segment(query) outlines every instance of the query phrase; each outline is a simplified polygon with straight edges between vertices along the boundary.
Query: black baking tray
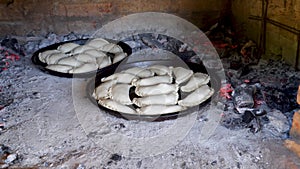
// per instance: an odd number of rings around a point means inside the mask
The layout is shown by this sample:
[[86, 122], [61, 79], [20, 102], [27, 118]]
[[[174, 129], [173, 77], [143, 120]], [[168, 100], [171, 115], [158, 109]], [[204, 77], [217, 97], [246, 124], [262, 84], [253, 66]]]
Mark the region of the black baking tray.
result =
[[[86, 78], [95, 76], [97, 72], [101, 72], [104, 71], [110, 67], [116, 67], [122, 61], [120, 61], [109, 66], [103, 68], [96, 71], [92, 71], [84, 73], [77, 73], [75, 74], [58, 72], [56, 71], [50, 70], [46, 68], [47, 64], [39, 60], [39, 56], [38, 58], [39, 53], [49, 50], [53, 50], [58, 48], [57, 47], [63, 44], [72, 42], [80, 45], [84, 45], [86, 42], [90, 40], [91, 39], [78, 39], [76, 40], [66, 41], [58, 43], [56, 43], [40, 49], [35, 52], [32, 56], [31, 59], [32, 61], [36, 66], [38, 68], [44, 72], [55, 76], [71, 78]], [[120, 46], [127, 55], [127, 58], [130, 54], [131, 56], [132, 51], [131, 47], [127, 44], [121, 41], [118, 41], [107, 39], [106, 40], [112, 43], [114, 43]]]
[[[95, 88], [95, 86], [97, 86], [101, 84], [101, 78], [106, 77], [114, 73], [115, 73], [116, 70], [118, 66], [113, 66], [115, 67], [110, 67], [103, 71], [97, 73], [95, 77], [96, 78], [94, 78], [88, 82], [86, 89], [87, 96], [90, 100], [90, 101], [101, 109], [110, 114], [114, 116], [128, 120], [132, 120], [153, 121], [161, 121], [173, 119], [184, 116], [200, 109], [206, 105], [210, 102], [212, 98], [216, 96], [217, 91], [219, 91], [221, 81], [215, 77], [211, 77], [210, 83], [208, 85], [214, 88], [215, 92], [213, 96], [204, 102], [197, 106], [190, 108], [189, 109], [184, 111], [166, 114], [158, 115], [140, 115], [121, 113], [104, 107], [98, 104], [95, 98], [93, 98], [92, 94]], [[188, 67], [195, 72], [198, 72], [207, 73], [206, 69], [205, 68], [202, 64], [199, 64], [191, 62], [185, 62]], [[131, 63], [130, 66], [134, 67], [140, 65], [140, 63]], [[147, 64], [148, 61], [146, 61], [142, 64]]]

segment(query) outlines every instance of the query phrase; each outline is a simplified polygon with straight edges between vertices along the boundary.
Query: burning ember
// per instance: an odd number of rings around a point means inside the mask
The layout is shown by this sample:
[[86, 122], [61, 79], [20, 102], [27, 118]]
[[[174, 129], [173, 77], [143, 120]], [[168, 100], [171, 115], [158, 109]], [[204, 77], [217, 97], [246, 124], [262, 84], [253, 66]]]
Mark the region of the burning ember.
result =
[[7, 70], [8, 68], [12, 63], [13, 62], [17, 61], [20, 59], [20, 53], [21, 53], [20, 48], [16, 39], [5, 39], [1, 42], [0, 51], [0, 72], [4, 70]]
[[[266, 61], [260, 60], [256, 44], [251, 40], [244, 40], [238, 39], [230, 28], [223, 25], [215, 24], [207, 33], [216, 49], [221, 57], [227, 78], [227, 82], [220, 90], [220, 96], [226, 98], [225, 102], [226, 108], [223, 118], [223, 125], [232, 129], [249, 127], [252, 131], [257, 132], [271, 127], [277, 129], [271, 131], [271, 134], [282, 137], [287, 137], [288, 129], [291, 124], [292, 118], [295, 111], [300, 108], [296, 101], [297, 86], [300, 84], [300, 73], [296, 71], [288, 65], [280, 61]], [[285, 127], [276, 125], [279, 121], [283, 123]]]
[[233, 90], [233, 87], [232, 89], [231, 84], [226, 84], [225, 86], [221, 87], [220, 92], [220, 94], [221, 96], [226, 98], [227, 99], [231, 99], [231, 94]]

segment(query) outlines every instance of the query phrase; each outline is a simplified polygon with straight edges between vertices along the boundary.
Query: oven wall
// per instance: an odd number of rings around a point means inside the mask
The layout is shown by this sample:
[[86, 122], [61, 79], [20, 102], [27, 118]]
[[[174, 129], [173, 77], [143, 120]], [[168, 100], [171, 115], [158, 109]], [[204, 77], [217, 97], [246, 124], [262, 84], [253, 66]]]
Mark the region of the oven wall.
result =
[[222, 13], [226, 10], [229, 0], [211, 0], [207, 1], [197, 0], [67, 0], [63, 1], [59, 0], [53, 0], [49, 1], [41, 0], [0, 0], [0, 36], [5, 36], [6, 34], [23, 35], [29, 34], [44, 35], [50, 32], [54, 32], [58, 34], [65, 34], [71, 32], [71, 31], [79, 33], [88, 33], [96, 30], [106, 23], [119, 17], [134, 13], [151, 11], [160, 12], [165, 12], [177, 15], [188, 20], [200, 28], [204, 28], [215, 23]]
[[279, 59], [283, 59], [288, 63], [296, 67], [300, 68], [300, 62], [296, 64], [297, 56], [299, 57], [299, 44], [300, 20], [300, 1], [294, 0], [268, 0], [266, 27], [266, 32], [262, 31], [261, 21], [262, 15], [262, 0], [232, 0], [232, 10], [235, 22], [242, 32], [250, 38], [255, 40], [256, 42], [260, 43], [260, 36], [265, 34], [265, 48], [266, 58]]

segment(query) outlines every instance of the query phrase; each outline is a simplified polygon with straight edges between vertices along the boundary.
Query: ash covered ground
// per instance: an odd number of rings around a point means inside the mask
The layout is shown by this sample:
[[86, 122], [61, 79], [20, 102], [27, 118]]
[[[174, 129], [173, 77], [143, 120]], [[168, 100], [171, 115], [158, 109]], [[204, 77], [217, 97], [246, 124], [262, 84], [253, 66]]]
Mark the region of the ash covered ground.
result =
[[[210, 108], [211, 103], [188, 116], [178, 119], [159, 122], [131, 121], [111, 116], [94, 105], [86, 104], [102, 116], [92, 120], [99, 122], [99, 126], [94, 126], [97, 131], [99, 127], [98, 138], [87, 134], [87, 130], [78, 117], [78, 111], [74, 106], [74, 96], [79, 97], [87, 102], [85, 87], [89, 79], [77, 79], [74, 87], [74, 79], [53, 76], [39, 70], [31, 62], [31, 54], [38, 49], [60, 41], [80, 38], [84, 35], [71, 34], [63, 36], [51, 34], [45, 37], [36, 38], [20, 45], [13, 40], [1, 44], [6, 53], [0, 56], [4, 64], [0, 73], [1, 79], [0, 87], [1, 91], [0, 103], [1, 137], [0, 164], [2, 168], [12, 167], [19, 168], [25, 167], [40, 168], [181, 168], [245, 168], [249, 169], [266, 168], [283, 168], [300, 167], [300, 162], [298, 158], [283, 146], [283, 140], [287, 138], [293, 112], [297, 110], [296, 99], [296, 93], [299, 82], [299, 73], [293, 70], [290, 66], [278, 61], [269, 62], [261, 60], [255, 64], [244, 66], [240, 69], [234, 65], [230, 65], [230, 58], [224, 56], [223, 63], [227, 77], [226, 85], [221, 93], [223, 98], [214, 109]], [[152, 144], [148, 142], [143, 148], [150, 153], [153, 145], [160, 144], [168, 149], [153, 152], [150, 156], [141, 154], [129, 155], [122, 154], [122, 150], [113, 147], [120, 145], [133, 148], [139, 145], [121, 140], [117, 142], [105, 142], [106, 145], [98, 144], [97, 139], [113, 137], [115, 134], [137, 139], [154, 138], [158, 139]], [[185, 55], [189, 56], [194, 54], [185, 45], [162, 36], [153, 36], [148, 34], [144, 36], [127, 39], [136, 51], [145, 46], [152, 48], [163, 48], [180, 51], [186, 51]], [[183, 124], [187, 122], [193, 121], [192, 127], [175, 143], [169, 139], [185, 127], [173, 127], [177, 124]], [[243, 110], [239, 109], [238, 93], [247, 93], [251, 96], [239, 97], [244, 99]], [[157, 137], [165, 133], [166, 137]], [[74, 88], [78, 92], [74, 95]], [[208, 126], [213, 123], [216, 126]]]

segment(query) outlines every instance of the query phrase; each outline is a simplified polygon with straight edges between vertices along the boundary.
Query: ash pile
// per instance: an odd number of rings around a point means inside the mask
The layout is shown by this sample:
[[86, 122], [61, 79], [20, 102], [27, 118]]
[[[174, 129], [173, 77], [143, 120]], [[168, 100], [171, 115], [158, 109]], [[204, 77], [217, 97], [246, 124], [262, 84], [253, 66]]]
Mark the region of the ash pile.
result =
[[291, 127], [293, 114], [300, 109], [296, 99], [298, 87], [300, 83], [300, 72], [295, 69], [281, 60], [265, 60], [261, 59], [257, 44], [253, 41], [245, 38], [241, 38], [238, 34], [233, 31], [231, 27], [221, 22], [212, 26], [206, 33], [209, 38], [212, 42], [218, 53], [221, 58], [225, 71], [226, 81], [221, 88], [220, 94], [223, 98], [225, 109], [222, 119], [221, 124], [230, 129], [236, 130], [248, 128], [252, 133], [263, 132], [267, 136], [284, 139], [289, 137], [289, 131]]
[[[26, 109], [30, 110], [31, 108], [29, 104], [28, 107], [18, 107], [22, 100], [37, 98], [41, 95], [37, 92], [27, 91], [22, 90], [22, 86], [27, 83], [30, 83], [26, 79], [27, 74], [33, 66], [30, 59], [33, 53], [37, 50], [55, 43], [65, 41], [73, 40], [86, 37], [86, 35], [82, 35], [73, 33], [70, 33], [66, 35], [57, 35], [53, 33], [50, 33], [45, 36], [39, 36], [29, 35], [25, 37], [13, 36], [9, 35], [5, 37], [0, 38], [0, 135], [13, 129], [12, 121], [18, 121], [15, 119], [17, 115], [18, 116], [15, 110]], [[10, 149], [10, 145], [6, 145], [0, 144], [0, 168], [8, 168], [13, 166], [17, 166], [22, 160], [22, 155], [18, 153], [18, 151], [11, 148]]]
[[[53, 33], [49, 33], [44, 36], [35, 36], [32, 34], [30, 34], [25, 37], [7, 35], [6, 37], [0, 38], [0, 76], [12, 76], [11, 73], [17, 75], [21, 70], [22, 64], [27, 64], [27, 62], [30, 62], [30, 58], [28, 59], [25, 57], [31, 57], [34, 52], [40, 49], [59, 42], [88, 38], [88, 35], [77, 34], [72, 32], [66, 35], [58, 35]], [[8, 78], [2, 78], [0, 89], [0, 110], [9, 105], [13, 102], [13, 92], [11, 88], [12, 84], [8, 84], [3, 81]], [[6, 72], [12, 66], [18, 67], [19, 72]], [[15, 69], [11, 71], [17, 71]]]

